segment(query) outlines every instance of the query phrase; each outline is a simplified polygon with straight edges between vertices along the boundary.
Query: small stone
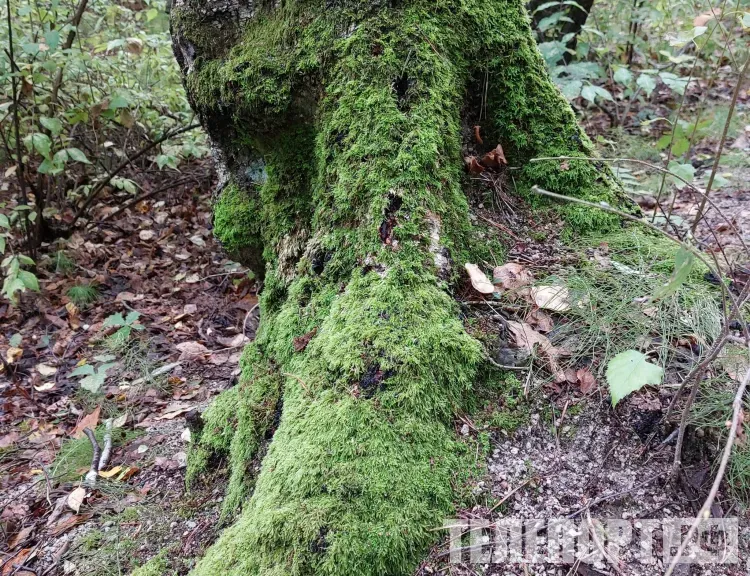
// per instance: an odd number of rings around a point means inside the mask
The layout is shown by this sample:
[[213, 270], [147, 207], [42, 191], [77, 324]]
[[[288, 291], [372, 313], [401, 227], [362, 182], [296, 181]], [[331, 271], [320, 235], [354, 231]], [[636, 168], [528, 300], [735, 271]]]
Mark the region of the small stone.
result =
[[460, 432], [462, 436], [468, 436], [469, 434], [470, 429], [468, 425], [469, 424], [464, 424], [461, 429]]
[[197, 524], [196, 522], [192, 521], [188, 521], [186, 524], [188, 528], [192, 529], [196, 528]]

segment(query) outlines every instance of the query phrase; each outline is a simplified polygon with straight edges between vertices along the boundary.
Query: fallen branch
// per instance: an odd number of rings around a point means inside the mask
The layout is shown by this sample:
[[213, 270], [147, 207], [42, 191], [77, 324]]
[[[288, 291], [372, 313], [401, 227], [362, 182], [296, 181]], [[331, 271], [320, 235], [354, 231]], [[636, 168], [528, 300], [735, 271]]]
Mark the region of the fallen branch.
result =
[[87, 427], [83, 430], [91, 443], [93, 451], [91, 466], [84, 479], [84, 485], [91, 487], [95, 486], [100, 471], [104, 469], [108, 463], [110, 457], [112, 446], [112, 428], [113, 424], [112, 419], [108, 419], [105, 424], [104, 449], [100, 448], [93, 431]]

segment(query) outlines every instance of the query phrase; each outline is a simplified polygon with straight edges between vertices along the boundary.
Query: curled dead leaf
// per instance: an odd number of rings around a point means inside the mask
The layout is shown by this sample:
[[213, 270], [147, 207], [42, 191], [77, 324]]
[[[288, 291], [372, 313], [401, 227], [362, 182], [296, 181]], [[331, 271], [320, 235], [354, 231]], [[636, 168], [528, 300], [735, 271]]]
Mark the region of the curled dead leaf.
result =
[[567, 288], [559, 286], [536, 286], [531, 289], [531, 297], [538, 307], [558, 312], [564, 312], [570, 309], [570, 295]]
[[493, 282], [506, 290], [513, 290], [529, 284], [533, 281], [533, 276], [530, 271], [520, 264], [512, 262], [510, 262], [501, 266], [495, 267], [493, 271]]
[[534, 330], [529, 324], [523, 322], [507, 321], [507, 325], [518, 347], [523, 348], [532, 353], [538, 347], [538, 352], [547, 362], [548, 369], [554, 375], [556, 382], [562, 382], [566, 380], [565, 372], [561, 369], [558, 361], [560, 356], [564, 355], [564, 351], [560, 348], [555, 347], [547, 337]]
[[474, 128], [474, 136], [477, 143], [482, 144], [483, 144], [483, 140], [481, 137], [480, 130], [481, 132], [481, 126], [479, 125], [475, 125]]
[[596, 384], [596, 379], [588, 368], [581, 368], [576, 371], [576, 377], [582, 393], [586, 394], [595, 388]]
[[466, 262], [465, 267], [469, 275], [473, 288], [483, 294], [492, 294], [495, 290], [494, 286], [476, 264]]
[[83, 486], [79, 486], [70, 493], [67, 498], [66, 502], [69, 508], [73, 510], [76, 513], [78, 513], [83, 502], [86, 496], [86, 490]]

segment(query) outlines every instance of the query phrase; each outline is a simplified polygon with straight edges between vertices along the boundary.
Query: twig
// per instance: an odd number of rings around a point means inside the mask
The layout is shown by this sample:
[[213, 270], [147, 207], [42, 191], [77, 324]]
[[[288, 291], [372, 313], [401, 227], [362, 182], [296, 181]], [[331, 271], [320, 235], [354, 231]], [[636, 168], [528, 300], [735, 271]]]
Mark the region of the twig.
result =
[[490, 509], [490, 512], [493, 512], [504, 503], [512, 496], [528, 484], [533, 480], [537, 478], [536, 476], [532, 476], [527, 479], [520, 484], [514, 489], [513, 489], [508, 493], [497, 503]]
[[249, 318], [255, 310], [259, 307], [259, 303], [256, 303], [248, 312], [245, 317], [243, 321], [243, 326], [242, 331], [243, 337], [246, 333], [246, 325]]
[[308, 395], [310, 394], [310, 390], [309, 389], [305, 383], [300, 377], [290, 373], [285, 372], [281, 374], [284, 376], [290, 377], [294, 379], [299, 382], [305, 391]]
[[586, 513], [586, 519], [589, 531], [596, 546], [601, 553], [618, 573], [621, 574], [622, 572], [619, 566], [619, 559], [613, 558], [607, 551], [600, 540], [596, 532], [596, 528], [588, 511]]
[[688, 544], [701, 522], [705, 519], [709, 518], [711, 507], [717, 495], [727, 467], [736, 438], [742, 412], [744, 395], [750, 380], [750, 370], [748, 370], [736, 393], [733, 403], [733, 415], [728, 437], [719, 467], [709, 494], [687, 533], [664, 576], [671, 576], [674, 571]]
[[[60, 48], [62, 52], [70, 49], [76, 36], [76, 32], [87, 6], [88, 0], [80, 0], [75, 12], [70, 22], [71, 28], [65, 41]], [[63, 72], [65, 65], [65, 59], [58, 66], [51, 92], [50, 101], [53, 105], [57, 103], [58, 96], [58, 92], [62, 84]]]
[[142, 148], [117, 166], [113, 171], [108, 173], [107, 177], [96, 184], [85, 201], [78, 210], [69, 226], [72, 229], [101, 191], [112, 179], [129, 165], [152, 149], [165, 141], [190, 130], [200, 127], [200, 124], [195, 123], [166, 133]]
[[750, 57], [748, 57], [739, 75], [730, 106], [712, 169], [706, 188], [706, 192], [700, 204], [691, 228], [691, 233], [694, 234], [698, 224], [702, 218], [708, 197], [712, 188], [715, 177], [718, 169], [731, 121], [735, 110], [738, 97], [744, 78], [750, 64]]
[[98, 468], [101, 456], [101, 450], [93, 431], [89, 428], [87, 426], [83, 431], [86, 435], [91, 443], [93, 451], [91, 466], [84, 479], [84, 484], [91, 487], [95, 486], [98, 475]]
[[107, 215], [101, 219], [101, 222], [105, 222], [113, 218], [125, 210], [138, 203], [148, 199], [161, 193], [181, 185], [196, 178], [190, 177], [185, 177], [187, 178], [180, 179], [167, 185], [150, 192], [141, 195], [129, 201], [113, 212]]
[[108, 418], [105, 423], [104, 446], [101, 453], [100, 459], [98, 463], [97, 470], [100, 471], [104, 469], [109, 462], [112, 448], [112, 432], [113, 422], [111, 418]]
[[486, 359], [493, 367], [504, 370], [515, 370], [520, 371], [530, 369], [530, 367], [526, 366], [514, 366], [504, 365], [500, 364], [493, 359], [487, 354]]
[[681, 465], [681, 455], [683, 442], [688, 420], [688, 416], [697, 396], [704, 373], [702, 370], [694, 379], [690, 395], [682, 413], [679, 428], [678, 437], [673, 460], [672, 473], [672, 477], [676, 478]]

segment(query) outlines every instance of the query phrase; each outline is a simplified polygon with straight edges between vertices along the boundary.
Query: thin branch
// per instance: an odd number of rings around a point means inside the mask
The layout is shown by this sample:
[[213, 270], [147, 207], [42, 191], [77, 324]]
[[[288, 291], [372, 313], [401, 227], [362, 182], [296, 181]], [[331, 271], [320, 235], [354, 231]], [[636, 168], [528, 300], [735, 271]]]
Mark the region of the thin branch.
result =
[[147, 145], [125, 160], [119, 165], [94, 187], [86, 200], [78, 210], [69, 226], [72, 229], [101, 191], [111, 180], [131, 163], [136, 160], [161, 143], [187, 131], [200, 127], [200, 124], [196, 123], [167, 133]]
[[739, 75], [730, 106], [712, 169], [707, 185], [705, 194], [700, 205], [691, 228], [691, 233], [694, 234], [698, 224], [702, 218], [708, 197], [712, 188], [722, 155], [731, 121], [735, 110], [738, 97], [744, 78], [750, 64], [750, 57], [748, 57]]
[[728, 437], [719, 467], [709, 494], [687, 533], [664, 576], [671, 576], [695, 532], [703, 520], [709, 518], [711, 507], [717, 495], [732, 453], [732, 448], [735, 442], [741, 418], [744, 395], [750, 380], [750, 370], [748, 370], [736, 393], [733, 403], [733, 415]]
[[100, 222], [105, 222], [113, 218], [125, 210], [136, 204], [153, 197], [161, 193], [174, 188], [195, 179], [194, 177], [187, 177], [173, 182], [167, 185], [150, 192], [140, 195], [121, 206], [118, 209], [102, 218]]

